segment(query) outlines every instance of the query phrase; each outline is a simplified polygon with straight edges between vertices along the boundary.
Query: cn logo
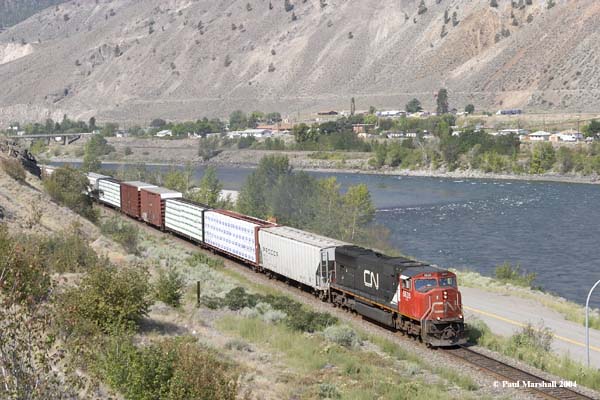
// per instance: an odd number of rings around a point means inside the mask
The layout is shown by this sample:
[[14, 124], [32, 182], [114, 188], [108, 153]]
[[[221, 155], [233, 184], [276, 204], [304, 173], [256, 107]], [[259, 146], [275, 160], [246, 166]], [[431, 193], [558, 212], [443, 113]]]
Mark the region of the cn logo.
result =
[[372, 272], [368, 270], [365, 270], [363, 275], [364, 281], [365, 286], [371, 288], [374, 286], [378, 291], [379, 287], [379, 275]]

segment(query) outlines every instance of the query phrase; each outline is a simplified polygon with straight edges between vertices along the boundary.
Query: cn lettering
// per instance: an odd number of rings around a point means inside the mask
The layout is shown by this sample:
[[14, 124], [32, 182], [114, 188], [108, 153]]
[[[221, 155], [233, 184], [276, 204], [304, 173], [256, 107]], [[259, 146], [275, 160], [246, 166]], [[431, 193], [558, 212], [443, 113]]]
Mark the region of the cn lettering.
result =
[[372, 272], [368, 270], [365, 270], [363, 275], [364, 279], [364, 282], [365, 286], [370, 288], [374, 286], [378, 291], [379, 287], [379, 275]]

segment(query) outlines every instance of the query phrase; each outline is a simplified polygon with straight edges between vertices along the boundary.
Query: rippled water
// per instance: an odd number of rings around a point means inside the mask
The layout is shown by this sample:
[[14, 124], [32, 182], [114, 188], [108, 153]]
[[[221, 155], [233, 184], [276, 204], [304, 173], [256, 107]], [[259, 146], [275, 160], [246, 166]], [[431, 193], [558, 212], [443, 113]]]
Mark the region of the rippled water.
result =
[[[504, 262], [521, 265], [524, 270], [537, 273], [536, 284], [576, 302], [583, 303], [592, 284], [600, 278], [600, 237], [599, 233], [600, 213], [599, 203], [600, 186], [592, 185], [545, 182], [440, 179], [433, 178], [321, 173], [310, 173], [318, 177], [335, 176], [344, 188], [352, 184], [367, 183], [378, 208], [376, 222], [390, 228], [392, 244], [406, 254], [443, 267], [465, 267], [492, 276], [496, 266]], [[227, 189], [238, 189], [251, 171], [247, 169], [221, 168], [217, 173]], [[600, 289], [595, 295], [594, 306], [600, 307]], [[195, 173], [199, 178], [204, 170], [201, 166]]]

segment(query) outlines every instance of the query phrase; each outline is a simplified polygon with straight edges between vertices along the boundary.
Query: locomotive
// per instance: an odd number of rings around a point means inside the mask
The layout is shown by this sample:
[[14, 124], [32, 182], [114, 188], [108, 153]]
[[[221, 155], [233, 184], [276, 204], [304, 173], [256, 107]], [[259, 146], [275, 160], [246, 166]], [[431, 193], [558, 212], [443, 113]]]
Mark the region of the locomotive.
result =
[[130, 217], [198, 244], [202, 247], [241, 261], [257, 271], [310, 291], [323, 300], [421, 340], [429, 346], [438, 347], [460, 345], [466, 342], [465, 327], [462, 311], [462, 302], [455, 273], [403, 257], [391, 257], [341, 241], [230, 211], [216, 209], [184, 199], [181, 193], [142, 182], [122, 182], [107, 176], [89, 173], [90, 190], [88, 194], [100, 203], [118, 210]]

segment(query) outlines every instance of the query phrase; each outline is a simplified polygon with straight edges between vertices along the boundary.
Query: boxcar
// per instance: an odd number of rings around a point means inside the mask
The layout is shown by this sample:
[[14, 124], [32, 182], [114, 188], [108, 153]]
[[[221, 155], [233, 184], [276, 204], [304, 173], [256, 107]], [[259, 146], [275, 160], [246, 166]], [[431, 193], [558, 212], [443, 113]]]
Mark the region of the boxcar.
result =
[[97, 180], [98, 190], [98, 200], [101, 202], [109, 205], [116, 208], [121, 208], [121, 187], [119, 181], [111, 178], [101, 178]]
[[316, 290], [327, 290], [330, 280], [329, 272], [333, 270], [335, 259], [335, 249], [340, 246], [345, 246], [350, 244], [290, 227], [278, 226], [277, 227], [263, 228], [259, 229], [260, 259], [261, 267], [306, 285]]
[[165, 201], [168, 199], [182, 198], [182, 193], [162, 187], [155, 187], [151, 188], [142, 188], [140, 191], [140, 216], [142, 220], [161, 229], [164, 229]]
[[257, 265], [259, 257], [258, 232], [261, 227], [275, 226], [272, 223], [226, 210], [211, 210], [204, 212], [204, 226], [205, 244], [250, 263]]
[[167, 199], [165, 202], [165, 229], [192, 240], [200, 243], [204, 243], [204, 212], [210, 209], [210, 207], [183, 199]]
[[110, 178], [109, 176], [99, 174], [91, 172], [90, 171], [87, 175], [87, 180], [88, 178], [89, 185], [92, 191], [97, 191], [99, 190], [98, 183], [99, 179], [103, 179]]
[[146, 183], [137, 181], [131, 181], [129, 182], [122, 182], [120, 187], [121, 201], [121, 209], [124, 213], [137, 219], [139, 219], [141, 214], [140, 213], [141, 203], [140, 192], [142, 188], [152, 188], [157, 186]]

